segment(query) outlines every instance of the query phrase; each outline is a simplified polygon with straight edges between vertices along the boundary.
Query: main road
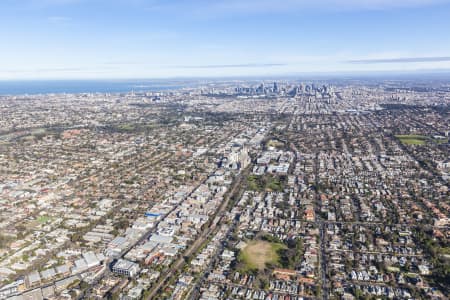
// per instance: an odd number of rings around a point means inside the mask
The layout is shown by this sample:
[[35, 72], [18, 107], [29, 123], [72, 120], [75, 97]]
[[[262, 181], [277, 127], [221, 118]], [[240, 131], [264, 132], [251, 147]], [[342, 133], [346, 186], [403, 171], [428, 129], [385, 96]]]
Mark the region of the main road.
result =
[[197, 238], [193, 244], [172, 264], [170, 268], [161, 275], [158, 281], [151, 289], [148, 294], [146, 298], [147, 300], [154, 299], [155, 296], [165, 284], [167, 280], [175, 275], [177, 271], [181, 270], [186, 263], [183, 257], [188, 257], [193, 254], [197, 252], [210, 235], [216, 230], [218, 224], [222, 221], [223, 217], [228, 205], [231, 198], [235, 193], [237, 188], [241, 187], [241, 182], [244, 177], [240, 172], [234, 180], [231, 188], [225, 196], [223, 201], [215, 213], [210, 220], [213, 220], [211, 226], [206, 226], [201, 233]]

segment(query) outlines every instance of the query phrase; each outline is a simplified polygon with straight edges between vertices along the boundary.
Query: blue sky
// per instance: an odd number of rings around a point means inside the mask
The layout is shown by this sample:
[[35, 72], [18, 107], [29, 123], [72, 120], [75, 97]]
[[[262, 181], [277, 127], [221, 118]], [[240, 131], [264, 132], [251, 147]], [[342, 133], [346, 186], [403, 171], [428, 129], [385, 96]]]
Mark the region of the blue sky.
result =
[[0, 0], [0, 34], [1, 40], [0, 79], [149, 78], [204, 76], [264, 76], [330, 72], [450, 69], [450, 0], [187, 0]]

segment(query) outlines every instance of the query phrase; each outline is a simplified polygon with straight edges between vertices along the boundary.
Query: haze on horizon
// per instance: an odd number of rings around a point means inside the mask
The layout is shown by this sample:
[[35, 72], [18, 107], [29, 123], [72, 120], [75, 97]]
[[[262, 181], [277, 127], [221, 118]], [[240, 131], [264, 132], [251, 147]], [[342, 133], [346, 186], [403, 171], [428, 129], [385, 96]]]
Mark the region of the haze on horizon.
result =
[[276, 0], [194, 0], [190, 1], [132, 0], [5, 0], [0, 3], [0, 33], [3, 38], [0, 62], [0, 79], [84, 79], [117, 78], [152, 78], [192, 76], [255, 76], [286, 75], [308, 72], [347, 72], [445, 70], [450, 69], [450, 40], [447, 35], [450, 24], [450, 0], [315, 0], [285, 0], [282, 4]]

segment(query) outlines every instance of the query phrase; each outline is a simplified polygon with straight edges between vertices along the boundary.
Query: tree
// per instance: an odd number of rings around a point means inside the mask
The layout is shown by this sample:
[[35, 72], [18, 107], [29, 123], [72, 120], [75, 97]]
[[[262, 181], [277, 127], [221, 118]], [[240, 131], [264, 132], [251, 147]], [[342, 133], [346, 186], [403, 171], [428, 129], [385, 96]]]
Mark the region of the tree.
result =
[[82, 239], [82, 234], [79, 232], [75, 232], [77, 233], [72, 234], [71, 239], [71, 241], [75, 243], [76, 242], [80, 242]]

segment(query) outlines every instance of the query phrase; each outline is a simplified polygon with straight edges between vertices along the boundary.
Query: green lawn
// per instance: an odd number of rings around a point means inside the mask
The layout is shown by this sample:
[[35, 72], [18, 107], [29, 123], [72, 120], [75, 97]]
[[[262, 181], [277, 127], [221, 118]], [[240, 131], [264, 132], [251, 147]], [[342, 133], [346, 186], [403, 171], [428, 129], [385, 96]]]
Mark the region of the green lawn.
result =
[[278, 265], [280, 258], [278, 254], [278, 250], [286, 248], [286, 246], [282, 244], [278, 243], [273, 243], [265, 241], [259, 240], [249, 242], [245, 248], [240, 251], [239, 257], [239, 261], [244, 264], [243, 269], [248, 270], [254, 269], [263, 270], [268, 263]]
[[447, 143], [449, 139], [435, 139], [435, 138], [422, 135], [396, 135], [396, 139], [397, 137], [403, 144], [408, 145], [423, 145], [427, 143], [428, 142], [433, 142], [439, 144]]
[[247, 181], [248, 189], [254, 191], [281, 191], [285, 188], [285, 184], [283, 180], [278, 176], [276, 176], [269, 174], [259, 176], [257, 175], [250, 175], [247, 177]]
[[118, 128], [119, 130], [126, 131], [133, 131], [137, 128], [132, 124], [121, 124], [123, 125], [119, 125]]
[[429, 140], [430, 139], [426, 136], [418, 135], [396, 135], [396, 136], [403, 144], [410, 145], [422, 145], [426, 144], [427, 140]]
[[38, 222], [42, 224], [45, 223], [50, 220], [50, 217], [48, 216], [39, 216], [37, 219]]

